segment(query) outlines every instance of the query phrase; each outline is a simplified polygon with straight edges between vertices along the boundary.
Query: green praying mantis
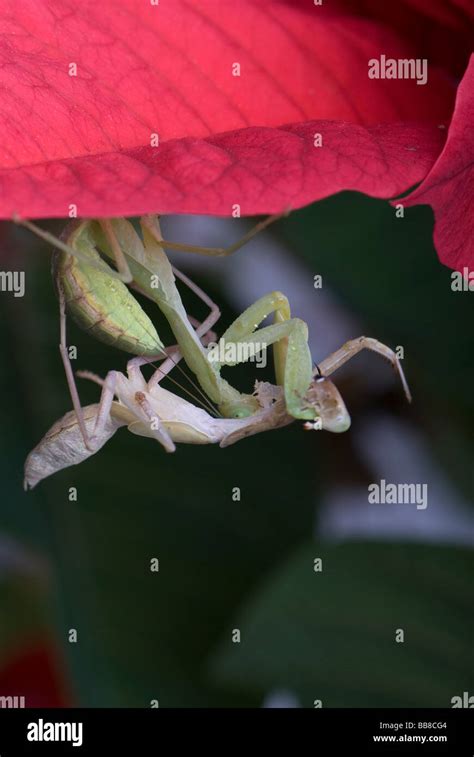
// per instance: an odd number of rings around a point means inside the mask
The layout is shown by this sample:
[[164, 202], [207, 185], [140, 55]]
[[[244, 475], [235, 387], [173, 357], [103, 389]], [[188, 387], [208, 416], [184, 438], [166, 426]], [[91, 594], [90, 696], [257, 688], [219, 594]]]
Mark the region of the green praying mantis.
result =
[[[134, 434], [155, 438], [169, 452], [174, 452], [177, 443], [204, 444], [219, 443], [222, 448], [250, 435], [289, 424], [295, 420], [304, 420], [305, 428], [344, 432], [350, 427], [350, 417], [341, 396], [329, 376], [361, 350], [371, 349], [389, 360], [398, 372], [408, 400], [411, 396], [398, 357], [388, 346], [365, 336], [349, 341], [314, 368], [308, 344], [308, 329], [303, 320], [292, 317], [288, 300], [281, 292], [270, 292], [251, 305], [224, 331], [219, 343], [234, 347], [229, 358], [226, 350], [219, 351], [219, 359], [211, 359], [212, 329], [221, 315], [217, 306], [195, 283], [171, 265], [164, 248], [216, 255], [230, 254], [280, 216], [270, 216], [229, 248], [205, 248], [166, 241], [162, 238], [158, 216], [151, 215], [140, 218], [140, 233], [124, 218], [72, 222], [59, 240], [27, 222], [22, 222], [54, 245], [53, 271], [60, 307], [60, 350], [74, 408], [55, 424], [28, 457], [25, 466], [25, 487], [31, 487], [56, 471], [79, 462], [96, 453], [120, 427], [125, 426]], [[134, 356], [128, 361], [126, 374], [113, 370], [103, 379], [85, 370], [77, 374], [101, 385], [100, 402], [82, 409], [69, 359], [66, 338], [66, 314], [99, 340]], [[241, 393], [220, 374], [223, 366], [245, 361], [272, 344], [276, 384], [257, 381], [253, 393]], [[210, 407], [217, 406], [217, 415], [161, 387], [161, 380], [183, 359], [196, 378], [199, 390]], [[165, 348], [154, 325], [126, 284], [128, 284], [154, 302], [165, 317], [178, 344]], [[208, 315], [201, 324], [187, 314], [176, 284], [177, 277], [210, 307]], [[141, 371], [144, 364], [163, 361], [147, 382]], [[274, 316], [272, 324], [258, 328], [269, 315]]]

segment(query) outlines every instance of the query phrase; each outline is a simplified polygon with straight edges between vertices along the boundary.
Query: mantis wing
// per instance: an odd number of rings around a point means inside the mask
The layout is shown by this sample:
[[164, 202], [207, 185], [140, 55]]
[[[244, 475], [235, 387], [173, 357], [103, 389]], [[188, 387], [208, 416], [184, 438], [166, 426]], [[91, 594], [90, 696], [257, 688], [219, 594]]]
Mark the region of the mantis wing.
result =
[[[189, 319], [177, 288], [172, 267], [163, 248], [160, 244], [161, 234], [157, 219], [151, 216], [142, 218], [143, 243], [130, 221], [120, 218], [110, 220], [111, 227], [138, 289], [157, 304], [170, 325], [187, 365], [196, 376], [202, 388], [211, 400], [218, 405], [225, 403], [231, 404], [241, 402], [241, 394], [219, 375], [219, 370], [207, 359], [207, 353]], [[113, 259], [113, 252], [107, 240], [100, 230], [96, 230], [99, 247], [106, 256]]]
[[[43, 479], [64, 468], [78, 464], [97, 452], [114, 434], [119, 427], [126, 425], [129, 421], [112, 412], [105, 422], [104, 427], [94, 439], [94, 451], [89, 450], [85, 446], [75, 412], [71, 411], [54, 424], [39, 443], [30, 453], [26, 459], [24, 473], [24, 489], [33, 488]], [[93, 404], [83, 408], [84, 421], [89, 434], [93, 435], [99, 404]], [[114, 402], [112, 408], [113, 412], [115, 405], [119, 406]]]
[[[189, 368], [197, 377], [203, 389], [213, 402], [219, 403], [226, 398], [226, 390], [229, 395], [229, 399], [234, 401], [239, 398], [239, 394], [229, 386], [225, 380], [221, 378], [213, 365], [208, 361], [206, 352], [188, 317], [176, 285], [174, 273], [166, 254], [159, 243], [160, 231], [152, 217], [142, 224], [143, 244], [131, 223], [123, 219], [118, 218], [111, 221], [114, 232], [126, 259], [136, 285], [148, 296], [155, 301], [169, 323]], [[111, 251], [106, 242], [102, 240], [102, 249], [107, 256], [111, 258]]]

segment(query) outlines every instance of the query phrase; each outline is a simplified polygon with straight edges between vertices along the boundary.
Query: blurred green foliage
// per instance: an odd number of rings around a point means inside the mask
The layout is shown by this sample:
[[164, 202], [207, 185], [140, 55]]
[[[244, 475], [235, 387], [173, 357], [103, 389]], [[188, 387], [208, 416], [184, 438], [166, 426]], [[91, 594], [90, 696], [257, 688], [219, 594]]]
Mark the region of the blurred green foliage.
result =
[[[413, 544], [374, 544], [369, 542], [326, 547], [320, 544], [306, 544], [260, 588], [235, 621], [246, 632], [242, 644], [223, 643], [214, 663], [215, 679], [245, 689], [251, 687], [262, 696], [270, 689], [289, 689], [296, 693], [302, 706], [312, 707], [314, 700], [322, 700], [322, 706], [393, 707], [449, 707], [452, 696], [472, 689], [472, 651], [473, 623], [463, 623], [471, 614], [472, 556], [469, 550]], [[314, 572], [315, 558], [322, 559], [322, 571]]]

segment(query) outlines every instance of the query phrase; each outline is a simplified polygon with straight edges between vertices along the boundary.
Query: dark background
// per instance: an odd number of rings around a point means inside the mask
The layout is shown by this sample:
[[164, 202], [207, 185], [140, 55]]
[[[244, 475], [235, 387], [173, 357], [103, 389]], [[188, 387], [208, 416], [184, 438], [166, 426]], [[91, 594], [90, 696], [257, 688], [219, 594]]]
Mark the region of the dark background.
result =
[[[6, 223], [1, 226], [2, 270], [26, 270], [26, 297], [0, 293], [1, 364], [0, 673], [27, 650], [48, 643], [66, 693], [64, 702], [90, 706], [161, 706], [313, 706], [314, 699], [336, 707], [451, 706], [451, 697], [474, 691], [472, 599], [474, 524], [472, 479], [473, 419], [472, 293], [451, 291], [451, 272], [439, 263], [432, 244], [432, 213], [427, 207], [412, 209], [400, 220], [388, 204], [348, 192], [294, 213], [230, 259], [212, 260], [196, 271], [196, 259], [181, 264], [216, 300], [223, 310], [219, 334], [249, 302], [276, 286], [286, 292], [291, 282], [293, 314], [306, 317], [303, 300], [316, 310], [309, 325], [313, 344], [330, 343], [330, 351], [361, 332], [405, 349], [404, 367], [415, 398], [409, 407], [391, 370], [378, 356], [360, 356], [335, 377], [353, 417], [353, 426], [344, 436], [304, 432], [300, 423], [249, 439], [229, 448], [180, 446], [174, 455], [166, 455], [158, 444], [121, 430], [96, 456], [41, 483], [33, 492], [22, 492], [22, 465], [28, 452], [71, 405], [58, 351], [58, 311], [49, 273], [49, 249], [26, 231]], [[367, 505], [367, 485], [380, 480], [428, 483], [429, 503], [425, 511], [410, 505]], [[124, 369], [127, 356], [92, 340], [69, 323], [69, 343], [79, 346], [78, 366], [104, 375], [109, 368]], [[165, 236], [192, 242], [229, 242], [245, 231], [245, 221], [201, 220], [202, 239], [185, 237], [186, 219], [164, 220]], [[15, 690], [0, 694], [28, 694], [36, 674], [35, 703], [47, 700], [47, 681], [26, 666]], [[225, 374], [247, 391], [262, 376], [252, 364]], [[97, 400], [97, 387], [79, 382], [83, 404]], [[149, 572], [151, 558], [159, 557], [160, 573]], [[313, 275], [323, 275], [323, 290], [313, 288]], [[78, 502], [68, 501], [69, 486], [78, 488]], [[70, 628], [78, 629], [78, 643], [67, 642]], [[323, 558], [323, 572], [313, 572], [314, 558]], [[395, 629], [404, 629], [405, 643], [395, 643]], [[162, 316], [147, 308], [162, 333]], [[241, 487], [241, 502], [232, 501], [232, 488]], [[231, 643], [234, 628], [241, 630], [241, 644]], [[189, 299], [193, 315], [204, 315], [202, 309]], [[45, 224], [59, 234], [62, 222]]]

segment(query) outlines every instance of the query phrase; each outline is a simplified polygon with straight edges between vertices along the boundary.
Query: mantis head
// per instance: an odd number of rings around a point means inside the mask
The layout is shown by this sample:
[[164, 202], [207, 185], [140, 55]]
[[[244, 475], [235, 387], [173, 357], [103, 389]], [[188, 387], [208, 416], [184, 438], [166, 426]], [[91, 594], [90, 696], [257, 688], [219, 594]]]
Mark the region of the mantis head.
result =
[[305, 429], [310, 430], [321, 429], [337, 433], [346, 432], [352, 423], [343, 399], [333, 382], [325, 376], [317, 375], [312, 381], [305, 397], [305, 404], [314, 410], [316, 414], [316, 421], [305, 423]]

